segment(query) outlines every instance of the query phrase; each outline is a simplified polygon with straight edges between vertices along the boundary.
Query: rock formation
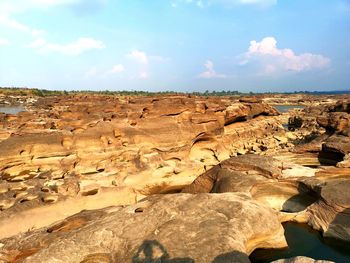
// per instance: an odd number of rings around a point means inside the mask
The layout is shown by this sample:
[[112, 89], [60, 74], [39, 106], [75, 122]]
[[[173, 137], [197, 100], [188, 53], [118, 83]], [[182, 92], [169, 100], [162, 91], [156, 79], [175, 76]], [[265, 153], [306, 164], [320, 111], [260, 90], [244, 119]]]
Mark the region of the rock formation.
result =
[[[81, 95], [68, 95], [30, 99], [18, 99], [28, 110], [17, 114], [0, 114], [0, 262], [214, 262], [249, 262], [249, 254], [257, 248], [281, 248], [287, 246], [281, 223], [290, 221], [307, 223], [323, 233], [324, 238], [350, 243], [350, 172], [349, 101], [343, 98], [337, 103], [334, 97], [309, 98], [304, 96], [278, 97], [200, 97], [180, 95], [144, 97]], [[296, 103], [309, 107], [281, 114], [271, 106], [278, 103], [286, 105]], [[276, 262], [315, 262], [310, 259], [299, 258]], [[1, 101], [12, 101], [3, 96]]]
[[193, 195], [189, 194], [176, 194], [172, 195], [154, 195], [132, 206], [122, 207], [115, 207], [92, 211], [86, 211], [66, 219], [58, 224], [32, 232], [23, 234], [13, 238], [4, 239], [0, 259], [10, 261], [21, 259], [25, 262], [89, 262], [88, 257], [93, 263], [92, 257], [104, 257], [106, 261], [101, 262], [153, 262], [140, 260], [148, 257], [154, 259], [163, 259], [167, 257], [171, 259], [184, 259], [180, 262], [212, 262], [216, 257], [235, 251], [245, 254], [249, 254], [257, 247], [283, 247], [287, 245], [284, 238], [283, 229], [279, 221], [277, 212], [269, 208], [261, 206], [246, 195], [242, 194], [222, 194], [218, 195], [202, 194]]
[[[181, 96], [148, 98], [144, 97], [135, 97], [66, 96], [42, 98], [33, 106], [28, 106], [28, 111], [13, 115], [4, 115], [1, 123], [3, 136], [0, 145], [0, 162], [1, 182], [0, 210], [4, 210], [0, 215], [0, 222], [12, 221], [11, 214], [18, 211], [29, 217], [46, 211], [47, 215], [44, 220], [29, 221], [17, 231], [24, 231], [49, 224], [85, 209], [96, 209], [111, 205], [130, 204], [150, 194], [180, 191], [184, 186], [189, 184], [200, 174], [210, 167], [240, 152], [272, 150], [282, 144], [271, 136], [282, 130], [277, 111], [268, 105], [260, 103], [247, 103], [229, 99], [210, 98], [206, 99]], [[50, 212], [47, 206], [53, 206], [55, 212], [60, 206], [66, 207], [65, 213]], [[15, 233], [0, 227], [0, 238]]]

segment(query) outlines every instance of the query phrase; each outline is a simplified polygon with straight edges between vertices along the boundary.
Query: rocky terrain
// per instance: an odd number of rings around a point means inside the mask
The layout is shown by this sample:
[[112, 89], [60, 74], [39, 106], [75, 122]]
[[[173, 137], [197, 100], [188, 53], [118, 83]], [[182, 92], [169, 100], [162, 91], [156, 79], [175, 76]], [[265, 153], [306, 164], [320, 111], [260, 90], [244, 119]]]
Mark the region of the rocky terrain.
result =
[[[324, 238], [349, 244], [350, 240], [350, 108], [350, 98], [343, 96], [326, 96], [198, 97], [190, 95], [177, 95], [142, 97], [87, 95], [81, 94], [43, 97], [0, 97], [4, 105], [19, 103], [27, 110], [16, 114], [0, 113], [0, 262], [229, 262], [250, 262], [249, 255], [257, 248], [284, 248], [288, 246], [284, 235], [283, 222], [295, 222], [306, 223], [323, 233]], [[295, 109], [283, 114], [272, 106], [277, 105], [305, 105], [306, 109]], [[311, 259], [299, 257], [279, 262], [316, 262]]]

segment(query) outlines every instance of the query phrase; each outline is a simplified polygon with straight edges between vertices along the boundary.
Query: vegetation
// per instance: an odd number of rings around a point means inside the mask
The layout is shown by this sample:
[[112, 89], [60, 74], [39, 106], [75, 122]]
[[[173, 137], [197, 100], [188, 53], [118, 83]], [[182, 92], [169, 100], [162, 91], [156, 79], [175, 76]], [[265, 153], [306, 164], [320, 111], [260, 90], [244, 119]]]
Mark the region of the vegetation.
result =
[[309, 95], [332, 94], [350, 94], [350, 90], [344, 91], [311, 91], [279, 92], [275, 92], [255, 93], [251, 92], [247, 93], [236, 91], [226, 90], [228, 91], [211, 91], [207, 90], [204, 92], [186, 92], [164, 91], [159, 92], [137, 91], [136, 90], [130, 91], [125, 90], [121, 91], [114, 91], [106, 90], [102, 91], [86, 90], [77, 90], [69, 91], [63, 90], [63, 91], [32, 88], [12, 87], [0, 87], [0, 94], [3, 94], [17, 96], [26, 96], [30, 95], [42, 97], [53, 96], [69, 95], [82, 94], [105, 95], [120, 96], [146, 96], [169, 95], [183, 95], [206, 96], [233, 96], [252, 95], [275, 94], [305, 94]]
[[52, 90], [38, 89], [34, 88], [32, 89], [28, 88], [14, 87], [0, 87], [0, 94], [3, 94], [17, 96], [25, 96], [32, 95], [42, 97], [50, 96], [65, 95], [69, 94], [69, 92], [65, 91], [56, 91]]

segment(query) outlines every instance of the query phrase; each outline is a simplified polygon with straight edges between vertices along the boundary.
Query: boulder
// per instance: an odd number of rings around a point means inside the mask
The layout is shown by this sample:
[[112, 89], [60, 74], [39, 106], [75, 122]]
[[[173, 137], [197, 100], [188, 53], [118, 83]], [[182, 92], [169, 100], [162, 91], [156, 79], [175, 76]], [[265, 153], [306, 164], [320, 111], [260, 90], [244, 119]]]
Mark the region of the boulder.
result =
[[325, 152], [331, 152], [338, 153], [344, 155], [350, 153], [350, 137], [339, 135], [334, 135], [330, 137], [329, 137], [322, 146], [322, 151]]
[[348, 190], [350, 186], [350, 179], [339, 179], [335, 179], [319, 185], [320, 197], [319, 201], [309, 207], [310, 217], [309, 224], [313, 226], [313, 228], [321, 230], [323, 233], [324, 237], [346, 242], [350, 242], [350, 194]]
[[264, 181], [268, 178], [276, 178], [282, 175], [282, 163], [270, 157], [250, 154], [233, 157], [224, 161], [210, 169], [200, 176], [191, 184], [183, 189], [182, 192], [187, 193], [207, 193], [212, 192], [216, 193], [231, 192], [248, 192], [257, 181]]
[[332, 131], [339, 132], [343, 130], [348, 129], [350, 126], [350, 117], [348, 113], [342, 112], [330, 112], [318, 117], [317, 118], [317, 122], [320, 126]]

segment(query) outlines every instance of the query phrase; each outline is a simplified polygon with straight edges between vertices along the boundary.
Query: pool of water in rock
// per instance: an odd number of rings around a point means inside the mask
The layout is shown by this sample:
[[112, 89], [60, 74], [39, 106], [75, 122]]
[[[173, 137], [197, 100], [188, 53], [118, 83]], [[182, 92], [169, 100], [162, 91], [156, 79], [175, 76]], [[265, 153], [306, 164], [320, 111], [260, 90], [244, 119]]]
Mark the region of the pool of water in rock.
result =
[[285, 249], [259, 249], [254, 251], [250, 256], [251, 263], [264, 263], [271, 262], [275, 260], [289, 258], [299, 256], [304, 256], [319, 260], [328, 260], [340, 263], [350, 262], [350, 244], [340, 244], [336, 241], [325, 241], [322, 237], [320, 233], [314, 230], [305, 224], [291, 223], [289, 222], [284, 224], [285, 234], [289, 247]]
[[16, 114], [22, 111], [26, 111], [25, 110], [23, 107], [19, 106], [14, 106], [10, 107], [0, 107], [0, 113], [12, 114]]
[[278, 105], [274, 106], [278, 111], [282, 113], [287, 112], [292, 109], [301, 109], [305, 108], [305, 106], [297, 105]]

